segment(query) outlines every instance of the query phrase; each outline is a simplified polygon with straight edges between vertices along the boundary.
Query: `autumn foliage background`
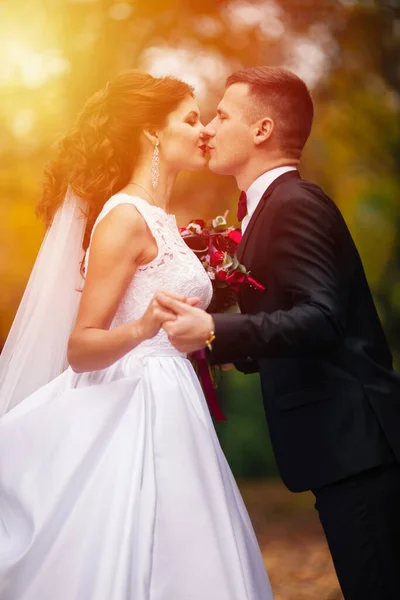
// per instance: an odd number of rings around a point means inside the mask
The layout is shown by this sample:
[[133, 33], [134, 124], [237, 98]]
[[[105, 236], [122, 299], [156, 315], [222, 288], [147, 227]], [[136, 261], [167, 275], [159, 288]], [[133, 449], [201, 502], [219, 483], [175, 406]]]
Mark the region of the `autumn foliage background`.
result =
[[[300, 174], [320, 184], [339, 206], [357, 243], [396, 363], [400, 367], [400, 29], [400, 0], [190, 0], [125, 0], [19, 0], [0, 2], [0, 348], [6, 337], [44, 233], [43, 225], [33, 216], [43, 167], [51, 155], [51, 144], [67, 131], [86, 98], [122, 70], [139, 67], [156, 75], [174, 74], [195, 86], [204, 124], [212, 117], [223, 90], [226, 76], [237, 68], [262, 64], [287, 66], [304, 78], [311, 88], [316, 108], [315, 125], [304, 156]], [[234, 473], [238, 477], [264, 552], [278, 600], [341, 598], [309, 495], [291, 496], [279, 482], [263, 415], [257, 376], [226, 373], [220, 375], [218, 393], [229, 423], [216, 425], [219, 436]], [[181, 173], [174, 193], [173, 206], [181, 226], [193, 218], [211, 218], [230, 208], [233, 222], [238, 193], [233, 179], [208, 173]]]

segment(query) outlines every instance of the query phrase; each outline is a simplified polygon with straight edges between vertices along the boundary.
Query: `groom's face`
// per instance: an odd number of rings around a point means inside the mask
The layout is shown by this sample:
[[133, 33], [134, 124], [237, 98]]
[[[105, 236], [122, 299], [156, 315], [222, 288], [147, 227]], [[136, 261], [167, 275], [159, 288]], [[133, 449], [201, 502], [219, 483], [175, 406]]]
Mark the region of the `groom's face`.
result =
[[204, 133], [209, 139], [207, 143], [210, 156], [209, 169], [216, 173], [236, 176], [242, 172], [255, 149], [253, 138], [253, 130], [250, 117], [252, 100], [249, 94], [248, 83], [236, 83], [228, 87], [217, 109], [217, 115], [205, 128]]

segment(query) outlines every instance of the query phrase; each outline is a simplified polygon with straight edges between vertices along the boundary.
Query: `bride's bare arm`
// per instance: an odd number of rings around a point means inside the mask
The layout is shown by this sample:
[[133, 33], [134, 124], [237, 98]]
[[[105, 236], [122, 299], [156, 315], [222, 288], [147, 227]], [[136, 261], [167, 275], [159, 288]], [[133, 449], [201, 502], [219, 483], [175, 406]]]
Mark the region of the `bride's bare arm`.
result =
[[76, 323], [68, 343], [68, 361], [74, 371], [81, 372], [98, 370], [108, 367], [143, 341], [155, 336], [164, 321], [176, 317], [164, 309], [153, 299], [143, 317], [139, 320], [109, 329], [119, 304], [136, 271], [137, 266], [148, 261], [149, 248], [155, 248], [155, 242], [143, 218], [134, 206], [125, 204], [116, 207], [98, 224], [93, 235], [86, 279]]

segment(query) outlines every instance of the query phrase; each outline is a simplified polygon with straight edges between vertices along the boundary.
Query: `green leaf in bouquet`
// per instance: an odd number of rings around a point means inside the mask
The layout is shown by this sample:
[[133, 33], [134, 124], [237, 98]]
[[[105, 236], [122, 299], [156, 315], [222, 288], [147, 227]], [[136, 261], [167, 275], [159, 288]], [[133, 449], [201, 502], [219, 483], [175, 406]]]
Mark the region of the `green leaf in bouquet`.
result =
[[240, 264], [237, 258], [236, 254], [232, 257], [233, 265], [233, 270], [237, 270], [239, 268]]
[[234, 267], [234, 262], [233, 257], [226, 252], [224, 252], [224, 259], [222, 265], [225, 271], [231, 271]]

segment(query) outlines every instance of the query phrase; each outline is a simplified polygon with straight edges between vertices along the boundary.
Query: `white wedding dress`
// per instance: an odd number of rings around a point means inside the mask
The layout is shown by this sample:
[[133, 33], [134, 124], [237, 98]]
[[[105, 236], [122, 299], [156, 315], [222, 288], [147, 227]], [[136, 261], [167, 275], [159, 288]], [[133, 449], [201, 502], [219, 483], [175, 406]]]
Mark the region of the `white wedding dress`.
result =
[[[0, 422], [0, 600], [271, 600], [272, 593], [260, 550], [245, 506], [217, 438], [202, 390], [189, 360], [171, 346], [162, 329], [156, 337], [143, 343], [106, 369], [79, 374], [69, 368], [6, 414]], [[143, 314], [155, 292], [161, 288], [200, 298], [203, 309], [209, 304], [212, 291], [209, 279], [199, 261], [182, 240], [173, 216], [139, 198], [119, 193], [106, 202], [97, 222], [121, 203], [133, 203], [144, 217], [158, 245], [157, 259], [138, 269], [114, 318], [112, 327], [137, 319]]]

